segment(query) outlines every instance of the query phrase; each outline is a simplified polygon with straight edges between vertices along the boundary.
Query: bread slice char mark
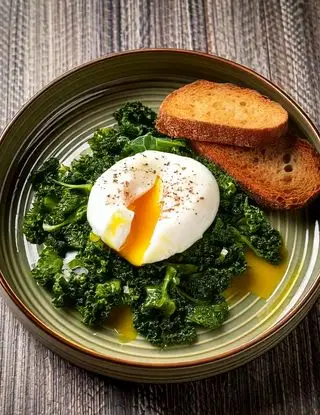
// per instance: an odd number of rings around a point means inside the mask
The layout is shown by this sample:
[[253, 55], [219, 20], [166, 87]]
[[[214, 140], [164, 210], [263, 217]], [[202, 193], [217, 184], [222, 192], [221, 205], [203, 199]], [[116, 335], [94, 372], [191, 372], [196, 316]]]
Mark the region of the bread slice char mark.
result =
[[272, 209], [296, 209], [304, 206], [320, 194], [320, 155], [307, 140], [288, 136], [280, 139], [278, 145], [256, 148], [248, 148], [198, 142], [192, 143], [194, 149], [205, 157], [218, 165], [235, 179], [243, 189], [247, 191], [260, 205]]
[[216, 142], [223, 144], [252, 147], [275, 143], [280, 137], [286, 133], [288, 124], [288, 114], [281, 105], [273, 101], [254, 90], [227, 83], [218, 83], [202, 80], [198, 80], [171, 93], [165, 98], [160, 107], [156, 125], [159, 131], [172, 137], [185, 137], [191, 140], [201, 141]]

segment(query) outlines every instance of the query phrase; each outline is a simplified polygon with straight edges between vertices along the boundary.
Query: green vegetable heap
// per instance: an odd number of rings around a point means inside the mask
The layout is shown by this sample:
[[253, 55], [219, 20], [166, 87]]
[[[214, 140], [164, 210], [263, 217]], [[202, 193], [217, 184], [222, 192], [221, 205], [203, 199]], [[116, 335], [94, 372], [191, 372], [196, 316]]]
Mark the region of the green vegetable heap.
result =
[[[89, 143], [92, 152], [73, 161], [70, 167], [62, 166], [55, 157], [49, 160], [30, 177], [35, 195], [34, 203], [24, 218], [23, 231], [28, 241], [35, 244], [44, 244], [39, 260], [32, 273], [37, 282], [51, 292], [53, 304], [57, 307], [74, 307], [80, 312], [83, 322], [90, 326], [100, 326], [104, 324], [112, 308], [117, 305], [128, 305], [132, 308], [134, 325], [138, 332], [153, 344], [163, 348], [170, 345], [189, 344], [196, 340], [198, 327], [213, 329], [219, 328], [228, 317], [228, 306], [222, 294], [229, 286], [232, 278], [240, 274], [246, 269], [245, 251], [248, 247], [257, 255], [274, 264], [280, 263], [281, 238], [279, 232], [273, 229], [263, 213], [240, 189], [234, 180], [215, 166], [192, 152], [186, 141], [170, 139], [158, 133], [154, 127], [156, 113], [138, 102], [126, 104], [113, 114], [118, 124], [117, 128], [102, 128], [95, 132]], [[147, 149], [158, 150], [195, 158], [208, 167], [216, 177], [220, 190], [221, 201], [217, 217], [201, 239], [184, 252], [164, 261], [139, 267], [135, 267], [122, 258], [92, 233], [86, 218], [86, 207], [91, 188], [96, 179], [116, 161]], [[66, 264], [65, 256], [68, 251], [76, 251], [76, 256]]]

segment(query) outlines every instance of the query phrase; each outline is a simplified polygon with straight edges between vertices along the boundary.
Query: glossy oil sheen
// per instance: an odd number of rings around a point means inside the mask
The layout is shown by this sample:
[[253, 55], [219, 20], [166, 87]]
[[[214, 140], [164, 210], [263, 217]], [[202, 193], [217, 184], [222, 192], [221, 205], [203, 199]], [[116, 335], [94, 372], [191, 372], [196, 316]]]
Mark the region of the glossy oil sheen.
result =
[[1, 270], [5, 278], [2, 283], [5, 292], [33, 314], [26, 317], [26, 309], [21, 313], [11, 301], [11, 306], [21, 320], [48, 346], [64, 357], [85, 368], [122, 379], [149, 382], [183, 381], [201, 378], [233, 368], [257, 356], [277, 343], [301, 320], [313, 303], [319, 291], [319, 209], [313, 207], [296, 212], [273, 212], [268, 214], [272, 223], [282, 234], [288, 253], [288, 262], [285, 273], [266, 300], [248, 292], [240, 294], [232, 304], [228, 321], [218, 331], [201, 330], [196, 345], [158, 350], [139, 337], [129, 343], [122, 343], [117, 332], [107, 327], [95, 332], [82, 324], [76, 312], [55, 309], [50, 302], [50, 296], [31, 278], [30, 269], [38, 257], [38, 248], [26, 241], [21, 232], [22, 219], [32, 202], [33, 196], [28, 178], [32, 170], [38, 168], [48, 157], [55, 156], [67, 164], [87, 148], [87, 140], [97, 128], [114, 124], [112, 114], [123, 102], [139, 100], [157, 110], [163, 98], [171, 91], [188, 82], [202, 78], [210, 80], [234, 82], [257, 89], [262, 93], [279, 102], [289, 111], [291, 120], [319, 151], [320, 141], [317, 132], [300, 109], [282, 92], [255, 74], [227, 61], [200, 54], [164, 50], [136, 52], [99, 60], [70, 73], [51, 85], [26, 107], [4, 133], [0, 150], [0, 258]]

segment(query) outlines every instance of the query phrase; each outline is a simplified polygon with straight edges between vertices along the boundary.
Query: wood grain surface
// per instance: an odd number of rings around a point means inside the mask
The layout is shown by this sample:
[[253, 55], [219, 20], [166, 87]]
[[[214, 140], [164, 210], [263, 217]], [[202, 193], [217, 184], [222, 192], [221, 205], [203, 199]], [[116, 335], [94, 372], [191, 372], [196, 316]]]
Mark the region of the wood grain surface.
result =
[[[274, 81], [294, 97], [319, 126], [320, 122], [320, 0], [149, 0], [0, 0], [0, 129], [4, 126], [28, 98], [58, 75], [83, 62], [113, 52], [135, 48], [162, 47], [175, 47], [205, 51], [229, 58], [253, 68]], [[207, 380], [177, 385], [144, 385], [124, 383], [99, 376], [78, 368], [63, 360], [36, 341], [12, 315], [0, 297], [0, 414], [7, 415], [29, 414], [106, 414], [110, 415], [151, 414], [320, 414], [320, 301], [315, 305], [306, 319], [278, 346], [261, 357], [241, 368]]]

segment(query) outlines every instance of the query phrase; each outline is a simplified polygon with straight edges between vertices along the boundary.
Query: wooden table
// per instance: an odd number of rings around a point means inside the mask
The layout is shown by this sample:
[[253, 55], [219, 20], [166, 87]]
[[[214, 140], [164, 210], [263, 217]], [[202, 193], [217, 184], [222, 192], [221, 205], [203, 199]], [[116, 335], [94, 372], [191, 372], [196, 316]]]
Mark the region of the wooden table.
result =
[[[1, 130], [26, 100], [55, 77], [83, 62], [113, 52], [136, 48], [170, 47], [200, 50], [226, 57], [251, 67], [271, 79], [293, 96], [319, 126], [320, 122], [320, 1], [285, 0], [129, 0], [0, 0], [0, 126]], [[306, 319], [281, 344], [258, 359], [236, 370], [207, 380], [177, 385], [143, 385], [124, 383], [89, 373], [70, 364], [42, 346], [13, 316], [0, 297], [0, 414], [7, 415], [29, 414], [108, 414], [112, 415], [123, 414], [314, 414], [320, 413], [320, 301], [315, 305]]]

